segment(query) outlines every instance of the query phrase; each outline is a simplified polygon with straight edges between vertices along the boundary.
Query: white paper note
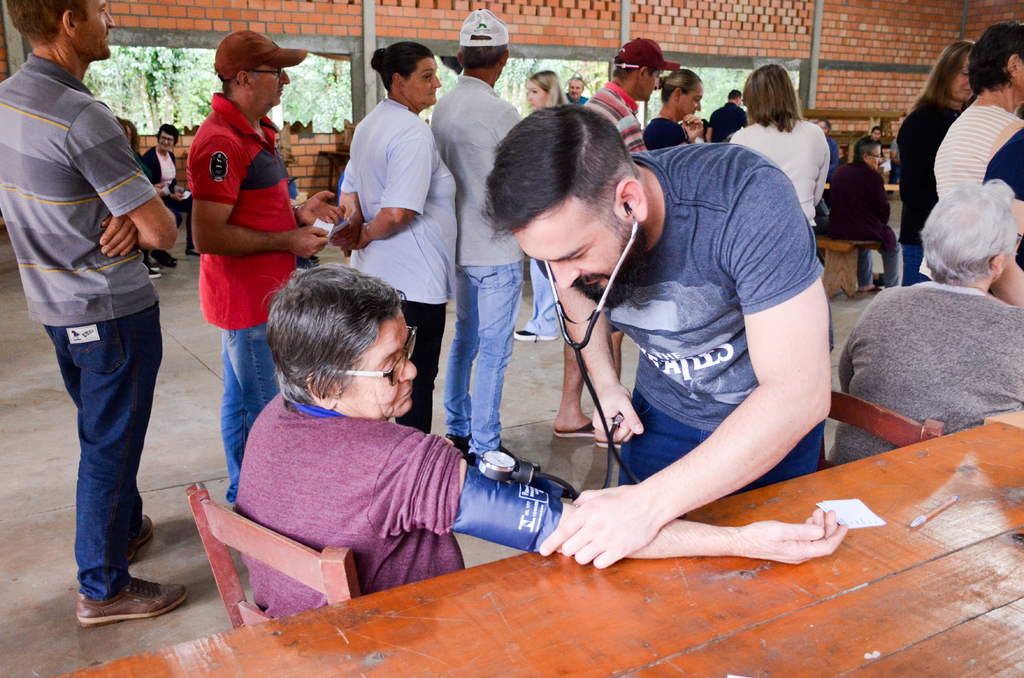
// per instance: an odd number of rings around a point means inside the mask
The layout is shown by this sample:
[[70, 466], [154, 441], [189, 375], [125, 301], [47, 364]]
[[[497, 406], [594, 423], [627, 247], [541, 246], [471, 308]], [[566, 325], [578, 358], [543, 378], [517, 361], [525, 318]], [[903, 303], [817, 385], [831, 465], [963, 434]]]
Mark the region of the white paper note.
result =
[[851, 529], [870, 527], [883, 526], [887, 523], [875, 514], [859, 499], [849, 499], [847, 500], [834, 500], [818, 502], [817, 506], [826, 512], [835, 511], [838, 523], [842, 525], [846, 525]]

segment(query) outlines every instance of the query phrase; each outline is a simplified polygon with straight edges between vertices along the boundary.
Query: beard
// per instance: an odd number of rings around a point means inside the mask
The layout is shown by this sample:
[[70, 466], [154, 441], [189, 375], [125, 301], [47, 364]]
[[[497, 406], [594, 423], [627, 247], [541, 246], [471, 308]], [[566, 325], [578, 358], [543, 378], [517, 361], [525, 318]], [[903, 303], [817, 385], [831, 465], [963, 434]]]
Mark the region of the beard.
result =
[[[638, 231], [632, 247], [624, 260], [606, 300], [606, 308], [615, 308], [631, 300], [638, 286], [645, 278], [647, 271], [647, 262], [645, 256], [648, 249], [646, 231], [641, 227]], [[580, 276], [573, 282], [572, 287], [594, 302], [599, 303], [608, 283], [610, 275], [589, 274]], [[629, 239], [629, 231], [625, 231], [620, 237], [621, 244], [624, 248]]]

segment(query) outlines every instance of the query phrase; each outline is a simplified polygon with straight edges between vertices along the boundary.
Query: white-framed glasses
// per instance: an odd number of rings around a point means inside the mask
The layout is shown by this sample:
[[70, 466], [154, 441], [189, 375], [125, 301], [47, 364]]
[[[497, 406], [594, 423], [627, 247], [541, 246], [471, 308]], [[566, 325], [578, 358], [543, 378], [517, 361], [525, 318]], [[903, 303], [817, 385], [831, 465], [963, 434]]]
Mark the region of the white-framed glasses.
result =
[[387, 378], [391, 386], [397, 385], [400, 381], [406, 362], [410, 360], [412, 354], [415, 346], [416, 331], [416, 327], [407, 326], [408, 333], [403, 348], [403, 354], [389, 370], [383, 371], [347, 370], [342, 372], [342, 374], [353, 376], [371, 377], [380, 378]]

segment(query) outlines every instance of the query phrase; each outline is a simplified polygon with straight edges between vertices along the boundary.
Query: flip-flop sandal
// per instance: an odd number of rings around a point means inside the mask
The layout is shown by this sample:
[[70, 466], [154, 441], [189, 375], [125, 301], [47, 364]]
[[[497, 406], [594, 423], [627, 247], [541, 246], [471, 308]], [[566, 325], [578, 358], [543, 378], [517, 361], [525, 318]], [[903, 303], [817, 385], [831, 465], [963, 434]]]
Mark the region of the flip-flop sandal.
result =
[[557, 429], [554, 429], [554, 436], [561, 438], [593, 438], [595, 434], [595, 430], [592, 422], [591, 422], [575, 430], [569, 431], [561, 431]]

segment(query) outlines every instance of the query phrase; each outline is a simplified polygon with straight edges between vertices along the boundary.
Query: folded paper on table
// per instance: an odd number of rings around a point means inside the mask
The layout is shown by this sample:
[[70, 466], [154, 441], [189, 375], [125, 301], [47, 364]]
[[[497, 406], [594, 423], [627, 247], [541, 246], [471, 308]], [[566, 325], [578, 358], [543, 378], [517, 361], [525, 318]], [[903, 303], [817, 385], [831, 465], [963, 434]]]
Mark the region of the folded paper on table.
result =
[[875, 514], [859, 499], [849, 499], [847, 500], [834, 500], [818, 502], [817, 506], [826, 512], [835, 511], [838, 523], [842, 525], [846, 525], [851, 529], [880, 526], [886, 525], [885, 521]]

